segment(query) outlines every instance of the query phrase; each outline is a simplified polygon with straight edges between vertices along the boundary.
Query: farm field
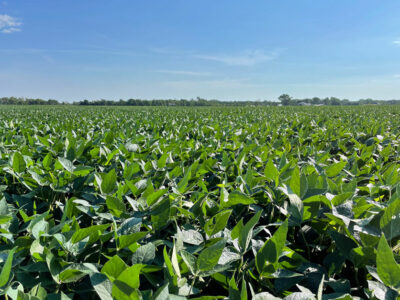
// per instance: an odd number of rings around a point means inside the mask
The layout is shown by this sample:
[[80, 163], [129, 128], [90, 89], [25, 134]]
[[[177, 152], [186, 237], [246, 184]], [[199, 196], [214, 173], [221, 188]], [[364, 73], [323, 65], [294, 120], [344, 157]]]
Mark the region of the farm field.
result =
[[400, 290], [400, 106], [320, 107], [224, 107], [196, 108], [168, 107], [145, 108], [141, 107], [17, 106], [0, 106], [0, 295], [9, 299], [239, 299], [398, 299]]

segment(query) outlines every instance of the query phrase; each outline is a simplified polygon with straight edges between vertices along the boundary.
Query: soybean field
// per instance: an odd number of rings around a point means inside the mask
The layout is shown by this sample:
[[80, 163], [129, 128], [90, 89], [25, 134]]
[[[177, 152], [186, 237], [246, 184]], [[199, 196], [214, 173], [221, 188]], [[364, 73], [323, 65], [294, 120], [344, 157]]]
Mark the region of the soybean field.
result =
[[263, 300], [268, 299], [400, 299], [400, 106], [314, 107], [86, 107], [63, 105], [57, 106], [0, 106], [0, 296], [9, 299], [122, 299], [199, 299]]

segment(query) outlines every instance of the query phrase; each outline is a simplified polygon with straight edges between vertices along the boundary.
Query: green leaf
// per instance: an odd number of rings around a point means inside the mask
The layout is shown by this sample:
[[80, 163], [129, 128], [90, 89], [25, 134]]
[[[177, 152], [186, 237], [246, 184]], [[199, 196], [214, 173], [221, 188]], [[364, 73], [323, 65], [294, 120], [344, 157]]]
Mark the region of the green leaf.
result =
[[292, 191], [290, 187], [286, 186], [278, 188], [282, 191], [288, 196], [289, 200], [289, 205], [288, 210], [290, 214], [291, 218], [291, 221], [294, 221], [298, 226], [302, 223], [304, 211], [304, 207], [303, 203], [298, 195]]
[[159, 288], [154, 295], [153, 299], [156, 300], [170, 300], [169, 289], [169, 284], [167, 283]]
[[116, 280], [113, 281], [112, 292], [112, 296], [118, 299], [127, 297], [134, 297], [136, 293], [136, 289], [138, 289], [140, 285], [140, 275], [141, 269], [145, 266], [141, 264], [137, 264], [123, 270]]
[[73, 173], [75, 169], [75, 168], [72, 162], [69, 160], [65, 158], [61, 157], [59, 157], [58, 160], [64, 169], [66, 169], [68, 172]]
[[151, 219], [152, 222], [155, 229], [159, 229], [167, 225], [169, 220], [171, 205], [170, 200], [169, 198], [165, 198], [160, 202], [158, 203], [152, 212]]
[[122, 216], [120, 215], [126, 211], [126, 207], [122, 201], [118, 198], [117, 197], [107, 196], [106, 199], [106, 203], [108, 208], [114, 216], [118, 217]]
[[232, 210], [226, 210], [219, 213], [214, 216], [208, 221], [206, 223], [204, 227], [205, 232], [210, 236], [211, 236], [222, 230], [226, 227], [227, 223], [232, 212]]
[[136, 251], [132, 256], [132, 263], [133, 265], [138, 264], [151, 264], [155, 258], [155, 254], [156, 248], [153, 243], [149, 243], [147, 244], [139, 247]]
[[99, 231], [102, 233], [103, 233], [105, 229], [106, 229], [111, 225], [109, 224], [103, 224], [101, 225], [96, 225], [81, 229], [77, 230], [72, 236], [71, 239], [72, 243], [76, 243], [89, 236], [90, 235]]
[[102, 273], [108, 276], [111, 281], [115, 280], [121, 273], [121, 272], [127, 268], [127, 266], [123, 260], [117, 255], [114, 255], [110, 260], [105, 263], [101, 271], [101, 273]]
[[45, 170], [49, 170], [51, 166], [53, 159], [52, 155], [49, 152], [44, 158], [42, 162], [42, 164]]
[[97, 294], [101, 300], [111, 300], [113, 299], [111, 295], [112, 293], [112, 285], [110, 281], [108, 279], [106, 275], [99, 273], [94, 273], [90, 275], [90, 279], [91, 283]]
[[322, 300], [323, 293], [323, 289], [324, 285], [325, 274], [323, 274], [318, 290], [317, 295], [317, 300]]
[[122, 249], [128, 247], [132, 244], [140, 240], [145, 237], [148, 233], [147, 231], [145, 232], [135, 232], [131, 234], [125, 235], [120, 235], [118, 236], [119, 244], [119, 248]]
[[243, 221], [243, 219], [240, 219], [240, 220], [234, 227], [231, 232], [231, 236], [232, 240], [236, 240], [234, 239], [239, 238], [240, 234], [242, 231], [244, 226]]
[[176, 274], [180, 279], [181, 275], [178, 259], [176, 248], [176, 246], [174, 242], [173, 249], [171, 259], [172, 266]]
[[249, 245], [252, 237], [253, 235], [253, 229], [254, 227], [258, 222], [262, 213], [262, 210], [260, 210], [244, 225], [239, 234], [239, 243], [242, 253], [246, 252]]
[[196, 261], [197, 261], [195, 256], [188, 252], [184, 250], [182, 250], [181, 252], [180, 250], [180, 255], [185, 263], [188, 267], [191, 273], [194, 275], [197, 273]]
[[201, 271], [207, 271], [211, 270], [216, 266], [225, 246], [226, 241], [225, 239], [221, 239], [209, 247], [203, 250], [200, 254], [197, 260], [197, 269]]
[[254, 300], [280, 300], [281, 298], [276, 297], [271, 294], [267, 292], [262, 292], [264, 293], [259, 293], [253, 296], [255, 297], [251, 298]]
[[246, 300], [248, 299], [247, 292], [246, 282], [244, 278], [242, 280], [242, 284], [240, 298], [242, 300]]
[[180, 193], [184, 193], [186, 189], [191, 176], [191, 172], [192, 166], [190, 166], [190, 167], [186, 169], [184, 176], [178, 184], [177, 188]]
[[85, 176], [87, 175], [94, 170], [94, 168], [89, 166], [85, 166], [81, 165], [83, 166], [78, 166], [74, 169], [73, 174], [76, 176]]
[[166, 166], [166, 162], [169, 154], [167, 153], [169, 152], [166, 152], [158, 159], [157, 164], [158, 168], [160, 168], [160, 169], [165, 167]]
[[59, 278], [62, 283], [70, 283], [75, 282], [83, 277], [87, 275], [79, 270], [73, 269], [68, 269], [63, 271], [59, 274]]
[[167, 193], [167, 189], [162, 189], [157, 191], [156, 191], [152, 193], [146, 197], [146, 201], [149, 206], [153, 205], [158, 199], [166, 193]]
[[117, 178], [116, 174], [115, 169], [111, 169], [102, 179], [101, 186], [101, 190], [103, 194], [110, 194], [116, 187]]
[[298, 167], [296, 166], [291, 175], [290, 181], [289, 184], [290, 189], [298, 196], [301, 197], [301, 193], [300, 176], [300, 171]]
[[228, 199], [225, 199], [221, 201], [221, 208], [230, 207], [240, 204], [245, 205], [248, 205], [256, 203], [255, 200], [248, 196], [244, 194], [239, 191], [234, 191], [230, 193], [229, 194]]
[[0, 215], [0, 226], [1, 224], [5, 224], [7, 223], [14, 218], [11, 216], [4, 215]]
[[380, 227], [389, 241], [395, 238], [400, 236], [400, 201], [392, 201], [389, 206], [385, 208], [384, 213], [380, 219]]
[[288, 228], [288, 219], [286, 219], [278, 228], [277, 230], [271, 238], [265, 242], [261, 249], [257, 252], [256, 259], [256, 267], [260, 275], [265, 273], [270, 274], [276, 271], [278, 266], [278, 261], [283, 249], [285, 245]]
[[376, 260], [377, 268], [377, 272], [380, 278], [385, 285], [398, 289], [400, 288], [400, 266], [396, 262], [392, 250], [389, 246], [386, 240], [385, 235], [382, 235], [379, 242], [377, 252]]
[[334, 177], [336, 176], [343, 170], [347, 163], [346, 161], [342, 161], [331, 165], [327, 168], [325, 170], [326, 175], [330, 177]]
[[11, 272], [13, 257], [15, 252], [17, 248], [15, 247], [9, 252], [6, 260], [0, 273], [0, 287], [4, 287], [7, 283], [9, 280]]
[[264, 170], [264, 174], [267, 179], [271, 181], [275, 181], [277, 184], [279, 177], [279, 172], [278, 170], [273, 163], [272, 160], [268, 160], [267, 164]]
[[13, 156], [12, 163], [12, 167], [14, 171], [18, 173], [22, 173], [26, 169], [26, 165], [25, 161], [23, 157], [19, 152], [15, 152]]

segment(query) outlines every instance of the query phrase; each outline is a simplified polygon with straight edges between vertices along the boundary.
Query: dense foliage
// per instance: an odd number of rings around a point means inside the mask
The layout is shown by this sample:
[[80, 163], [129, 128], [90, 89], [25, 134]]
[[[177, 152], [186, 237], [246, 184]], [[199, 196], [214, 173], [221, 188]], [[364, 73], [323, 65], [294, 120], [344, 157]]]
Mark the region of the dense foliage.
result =
[[121, 108], [65, 106], [59, 107], [30, 107], [2, 106], [0, 112], [0, 292], [10, 299], [214, 299], [357, 299], [396, 299], [400, 290], [400, 179], [399, 174], [400, 106], [357, 107], [155, 108]]
[[92, 106], [186, 106], [257, 106], [277, 106], [281, 105], [286, 106], [311, 106], [322, 105], [345, 106], [372, 105], [380, 104], [383, 105], [400, 105], [400, 100], [384, 100], [362, 99], [355, 101], [351, 101], [347, 99], [341, 99], [334, 97], [321, 98], [317, 97], [301, 99], [295, 99], [286, 94], [282, 94], [276, 101], [262, 100], [264, 101], [231, 101], [209, 100], [198, 97], [195, 99], [186, 100], [188, 99], [158, 99], [148, 100], [144, 99], [112, 100], [107, 100], [103, 99], [90, 101], [86, 100], [70, 102], [61, 102], [51, 99], [47, 100], [26, 98], [8, 97], [4, 97], [0, 98], [0, 104], [11, 105], [69, 105]]

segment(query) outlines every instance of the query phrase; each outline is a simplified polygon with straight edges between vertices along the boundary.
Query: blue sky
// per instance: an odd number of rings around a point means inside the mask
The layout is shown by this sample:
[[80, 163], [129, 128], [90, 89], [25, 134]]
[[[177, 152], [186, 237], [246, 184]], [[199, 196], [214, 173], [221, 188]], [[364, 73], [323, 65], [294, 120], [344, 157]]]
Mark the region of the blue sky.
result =
[[363, 0], [326, 0], [322, 1], [300, 0], [275, 1], [269, 0], [240, 1], [232, 0], [204, 1], [176, 0], [163, 1], [103, 0], [72, 1], [36, 0], [0, 0], [0, 96], [37, 97], [70, 101], [86, 99], [171, 98], [215, 98], [223, 100], [274, 100], [284, 92], [296, 97], [333, 96], [354, 100], [359, 98], [400, 99], [400, 0], [377, 1]]

